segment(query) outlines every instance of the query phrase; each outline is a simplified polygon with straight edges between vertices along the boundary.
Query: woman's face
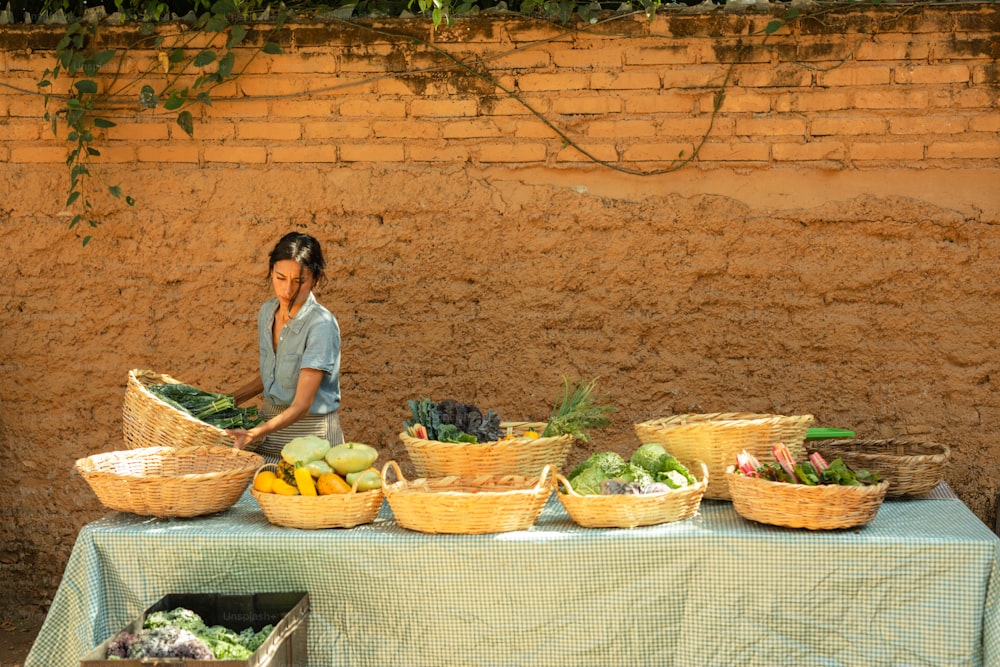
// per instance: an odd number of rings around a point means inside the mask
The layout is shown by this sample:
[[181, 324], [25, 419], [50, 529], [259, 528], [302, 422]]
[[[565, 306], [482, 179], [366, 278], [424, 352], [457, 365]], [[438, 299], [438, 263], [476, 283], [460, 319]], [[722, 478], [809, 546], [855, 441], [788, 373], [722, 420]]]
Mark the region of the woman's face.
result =
[[302, 305], [308, 297], [314, 284], [312, 273], [308, 268], [303, 267], [293, 259], [276, 261], [272, 268], [271, 277], [273, 288], [283, 310], [288, 312]]

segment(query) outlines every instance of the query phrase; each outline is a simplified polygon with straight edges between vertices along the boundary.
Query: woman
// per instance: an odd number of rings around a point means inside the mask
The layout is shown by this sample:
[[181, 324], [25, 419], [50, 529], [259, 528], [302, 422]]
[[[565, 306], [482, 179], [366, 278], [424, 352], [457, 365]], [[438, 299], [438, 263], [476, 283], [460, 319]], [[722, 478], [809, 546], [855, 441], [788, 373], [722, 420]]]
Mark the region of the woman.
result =
[[339, 377], [341, 344], [339, 326], [334, 316], [316, 300], [311, 290], [325, 280], [325, 264], [319, 242], [310, 235], [292, 232], [283, 236], [270, 253], [268, 275], [276, 296], [261, 305], [258, 315], [259, 376], [233, 393], [237, 405], [263, 393], [262, 424], [250, 429], [231, 429], [226, 431], [234, 440], [234, 447], [241, 449], [264, 438], [257, 450], [269, 462], [277, 462], [282, 448], [291, 439], [305, 435], [316, 435], [335, 445], [344, 441], [339, 421], [340, 393]]

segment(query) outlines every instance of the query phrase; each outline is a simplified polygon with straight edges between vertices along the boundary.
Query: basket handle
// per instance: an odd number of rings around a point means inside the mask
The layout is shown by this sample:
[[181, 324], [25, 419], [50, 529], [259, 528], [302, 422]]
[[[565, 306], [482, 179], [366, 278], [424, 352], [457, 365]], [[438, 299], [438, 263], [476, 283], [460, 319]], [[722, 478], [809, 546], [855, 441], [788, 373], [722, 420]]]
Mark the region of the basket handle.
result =
[[390, 460], [385, 463], [382, 470], [381, 475], [384, 484], [388, 484], [387, 473], [390, 468], [394, 470], [397, 481], [407, 482], [395, 460]]
[[556, 486], [557, 490], [560, 485], [564, 487], [566, 494], [576, 497], [583, 497], [579, 493], [575, 491], [568, 479], [561, 474], [556, 474], [555, 478], [556, 482]]
[[553, 473], [551, 464], [546, 464], [541, 471], [539, 479], [535, 487], [536, 489], [540, 489], [544, 487], [553, 487], [553, 479], [548, 479]]
[[278, 468], [277, 464], [271, 463], [263, 463], [255, 472], [255, 476], [265, 469], [269, 468], [273, 468], [276, 473]]

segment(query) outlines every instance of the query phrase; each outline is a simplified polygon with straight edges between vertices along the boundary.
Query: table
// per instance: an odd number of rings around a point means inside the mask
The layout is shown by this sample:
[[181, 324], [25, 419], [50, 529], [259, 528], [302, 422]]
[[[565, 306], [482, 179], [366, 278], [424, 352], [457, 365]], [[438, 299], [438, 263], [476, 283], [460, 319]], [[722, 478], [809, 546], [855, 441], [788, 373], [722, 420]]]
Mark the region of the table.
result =
[[480, 536], [425, 535], [398, 527], [385, 503], [375, 523], [351, 529], [304, 531], [269, 525], [248, 492], [226, 513], [191, 519], [155, 519], [114, 512], [81, 528], [58, 591], [24, 667], [78, 666], [79, 658], [167, 593], [309, 591], [312, 606], [308, 622], [310, 667], [370, 665], [492, 667], [512, 665], [619, 666], [912, 666], [1000, 665], [1000, 540], [951, 493], [913, 500], [886, 500], [872, 523], [862, 529], [816, 532], [767, 526], [742, 520], [728, 502], [704, 500], [696, 516], [684, 521], [637, 529], [583, 529], [573, 524], [554, 495], [531, 530]]

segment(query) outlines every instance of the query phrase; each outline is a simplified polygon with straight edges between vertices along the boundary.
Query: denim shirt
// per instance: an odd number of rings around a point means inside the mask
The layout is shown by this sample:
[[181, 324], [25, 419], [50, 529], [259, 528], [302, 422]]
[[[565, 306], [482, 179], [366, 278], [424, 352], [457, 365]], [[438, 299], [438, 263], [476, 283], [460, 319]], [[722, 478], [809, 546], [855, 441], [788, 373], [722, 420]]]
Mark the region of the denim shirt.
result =
[[339, 326], [334, 316], [315, 299], [311, 292], [295, 316], [281, 331], [276, 353], [273, 346], [273, 323], [279, 304], [277, 298], [270, 299], [261, 306], [258, 316], [259, 362], [264, 398], [277, 405], [286, 406], [292, 404], [301, 368], [309, 368], [323, 371], [323, 378], [309, 411], [312, 416], [338, 411], [341, 399], [339, 378], [341, 343]]

